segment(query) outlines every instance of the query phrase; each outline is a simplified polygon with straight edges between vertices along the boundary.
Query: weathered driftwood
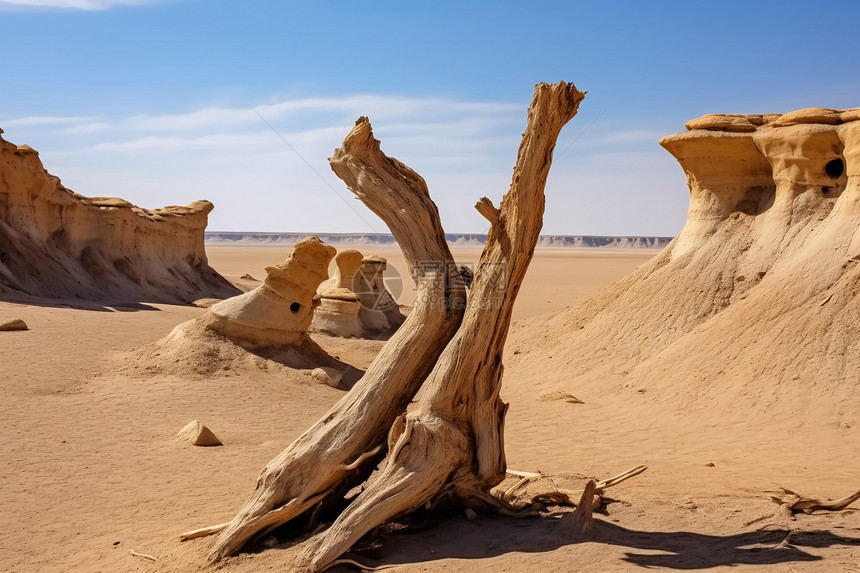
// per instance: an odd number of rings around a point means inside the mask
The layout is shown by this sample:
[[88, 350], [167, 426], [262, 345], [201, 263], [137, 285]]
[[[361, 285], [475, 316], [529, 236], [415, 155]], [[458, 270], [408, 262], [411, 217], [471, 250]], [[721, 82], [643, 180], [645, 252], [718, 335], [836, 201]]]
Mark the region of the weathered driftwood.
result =
[[[210, 554], [212, 562], [238, 551], [250, 540], [310, 510], [343, 502], [344, 494], [365, 479], [385, 455], [378, 475], [346, 506], [331, 526], [308, 539], [294, 567], [311, 571], [323, 571], [365, 533], [389, 519], [422, 506], [454, 501], [468, 507], [507, 508], [488, 492], [505, 477], [503, 430], [506, 406], [499, 397], [502, 370], [501, 357], [514, 303], [541, 230], [544, 201], [543, 193], [557, 136], [564, 125], [574, 116], [584, 95], [569, 83], [536, 86], [511, 185], [498, 210], [484, 197], [477, 208], [491, 223], [486, 246], [476, 271], [466, 309], [465, 292], [451, 258], [437, 214], [423, 179], [405, 165], [382, 154], [365, 117], [360, 119], [330, 161], [333, 169], [352, 191], [387, 223], [411, 265], [422, 270], [418, 279], [417, 305], [356, 386], [327, 415], [266, 466], [251, 498], [223, 529]], [[425, 394], [414, 412], [405, 415], [406, 406], [424, 382]]]
[[[535, 248], [542, 224], [544, 189], [556, 140], [561, 128], [574, 116], [584, 95], [571, 84], [536, 85], [510, 188], [497, 210], [487, 198], [479, 200], [478, 209], [491, 223], [487, 243], [478, 264], [462, 324], [439, 358], [424, 385], [424, 394], [415, 411], [399, 418], [389, 432], [388, 451], [379, 473], [326, 530], [307, 541], [294, 566], [309, 571], [322, 571], [367, 532], [389, 519], [424, 506], [450, 501], [476, 507], [504, 504], [489, 494], [489, 490], [501, 482], [505, 474], [503, 431], [506, 406], [499, 397], [502, 369], [501, 354], [509, 327], [513, 305]], [[377, 421], [365, 418], [367, 425]]]
[[345, 493], [368, 476], [385, 453], [386, 438], [393, 423], [405, 410], [461, 322], [465, 306], [465, 291], [456, 269], [439, 220], [438, 210], [430, 198], [425, 181], [406, 165], [382, 153], [367, 118], [361, 117], [330, 160], [332, 168], [360, 200], [385, 221], [400, 246], [409, 265], [418, 270], [416, 304], [402, 326], [387, 343], [361, 380], [322, 418], [265, 467], [258, 479], [256, 490], [229, 523], [185, 534], [185, 538], [221, 532], [210, 553], [210, 560], [215, 561], [237, 552], [254, 537], [263, 534], [320, 505], [341, 503]]
[[789, 510], [792, 513], [802, 512], [808, 514], [818, 510], [836, 511], [840, 511], [846, 508], [860, 498], [860, 491], [837, 500], [823, 500], [802, 496], [789, 489], [781, 488], [786, 496], [783, 498], [771, 496], [773, 501]]
[[589, 480], [586, 485], [578, 503], [574, 511], [566, 514], [562, 517], [562, 522], [565, 526], [570, 528], [574, 534], [589, 532], [593, 525], [593, 511], [598, 508], [601, 502], [601, 498], [597, 493], [597, 488], [594, 480]]
[[[551, 505], [562, 505], [579, 507], [579, 503], [573, 502], [577, 497], [581, 500], [584, 496], [573, 491], [556, 488], [552, 491], [542, 492], [532, 497], [530, 501], [526, 502], [526, 506], [536, 511], [540, 511]], [[602, 504], [605, 490], [640, 474], [647, 470], [647, 466], [637, 466], [610, 478], [595, 482], [593, 490], [592, 510], [598, 509]], [[502, 499], [509, 501], [513, 498], [513, 493], [527, 482], [523, 480], [539, 479], [542, 474], [528, 474], [524, 472], [514, 472], [508, 471], [507, 473], [513, 475], [524, 475], [522, 479], [503, 493]]]

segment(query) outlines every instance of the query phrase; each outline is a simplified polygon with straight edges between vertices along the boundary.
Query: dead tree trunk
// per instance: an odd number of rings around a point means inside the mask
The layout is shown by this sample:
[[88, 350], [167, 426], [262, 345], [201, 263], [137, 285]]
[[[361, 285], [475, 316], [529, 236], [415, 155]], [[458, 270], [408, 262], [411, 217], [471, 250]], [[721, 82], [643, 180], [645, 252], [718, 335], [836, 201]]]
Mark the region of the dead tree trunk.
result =
[[[511, 185], [498, 210], [484, 197], [475, 208], [492, 223], [467, 302], [461, 284], [452, 281], [449, 264], [433, 272], [419, 283], [418, 301], [422, 301], [373, 363], [364, 378], [325, 417], [267, 465], [259, 479], [255, 493], [230, 523], [200, 531], [205, 534], [224, 529], [209, 557], [214, 561], [238, 551], [250, 538], [286, 522], [321, 503], [342, 498], [345, 492], [365, 478], [385, 454], [379, 473], [327, 529], [307, 541], [294, 567], [312, 572], [324, 570], [364, 534], [389, 519], [428, 504], [455, 502], [472, 508], [504, 505], [488, 492], [505, 477], [503, 434], [506, 406], [499, 397], [502, 372], [501, 357], [516, 297], [537, 243], [544, 209], [544, 189], [556, 140], [561, 128], [574, 116], [584, 95], [570, 83], [536, 86]], [[362, 117], [331, 160], [332, 167], [356, 195], [388, 224], [411, 264], [420, 261], [452, 261], [437, 215], [422, 179], [410, 169], [380, 152], [366, 119]], [[426, 378], [425, 394], [414, 412], [403, 416], [407, 405]], [[387, 456], [383, 444], [387, 433]]]
[[571, 84], [536, 85], [511, 185], [498, 210], [484, 197], [476, 207], [492, 224], [475, 276], [462, 324], [443, 352], [425, 384], [425, 393], [417, 409], [394, 425], [389, 435], [389, 451], [378, 475], [339, 516], [331, 527], [308, 541], [296, 564], [299, 569], [322, 571], [367, 532], [391, 518], [440, 501], [458, 501], [470, 507], [500, 504], [488, 491], [504, 479], [505, 461], [503, 442], [504, 419], [507, 408], [499, 396], [503, 368], [501, 358], [515, 299], [539, 238], [544, 208], [544, 189], [556, 140], [561, 128], [574, 116], [584, 95]]
[[437, 208], [430, 198], [425, 181], [406, 165], [383, 154], [366, 118], [361, 117], [330, 160], [333, 169], [368, 207], [384, 220], [399, 244], [410, 267], [421, 270], [417, 282], [416, 304], [402, 326], [387, 343], [360, 381], [320, 420], [266, 466], [258, 479], [256, 490], [231, 522], [185, 534], [185, 539], [221, 532], [210, 554], [210, 560], [215, 561], [237, 552], [256, 535], [263, 534], [321, 504], [337, 503], [349, 489], [365, 480], [385, 454], [386, 437], [394, 421], [404, 412], [461, 322], [465, 305], [465, 290], [458, 274], [450, 275], [449, 270], [455, 268], [440, 222]]

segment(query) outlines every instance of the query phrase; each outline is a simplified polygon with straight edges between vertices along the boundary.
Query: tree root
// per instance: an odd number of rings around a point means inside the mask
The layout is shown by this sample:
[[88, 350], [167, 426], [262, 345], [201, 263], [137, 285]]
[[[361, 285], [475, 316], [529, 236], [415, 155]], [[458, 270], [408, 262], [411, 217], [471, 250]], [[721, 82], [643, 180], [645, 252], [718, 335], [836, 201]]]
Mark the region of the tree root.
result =
[[[331, 562], [344, 553], [368, 531], [390, 519], [421, 507], [439, 491], [463, 461], [457, 452], [466, 452], [466, 438], [457, 428], [441, 419], [422, 419], [420, 424], [407, 418], [403, 432], [396, 441], [384, 466], [374, 480], [360, 493], [327, 530], [305, 542], [305, 546], [295, 561], [297, 570], [322, 571]], [[450, 449], [439, 449], [433, 446], [440, 443], [448, 445]]]
[[802, 512], [808, 514], [818, 510], [835, 511], [840, 511], [846, 508], [860, 498], [860, 491], [837, 500], [822, 500], [815, 498], [802, 496], [789, 489], [781, 488], [788, 497], [784, 498], [773, 496], [770, 498], [777, 504], [784, 506], [792, 513]]
[[384, 565], [376, 567], [372, 567], [361, 564], [354, 560], [346, 558], [342, 558], [336, 560], [324, 567], [321, 571], [325, 571], [329, 569], [338, 565], [345, 564], [352, 565], [364, 571], [378, 571], [388, 569], [394, 567], [391, 565]]
[[[530, 500], [526, 501], [526, 505], [544, 510], [551, 505], [579, 506], [574, 500], [578, 498], [583, 494], [570, 490], [557, 488], [553, 491], [542, 492], [532, 496]], [[594, 510], [601, 508], [604, 491], [644, 472], [648, 466], [637, 466], [610, 478], [595, 482], [594, 495], [592, 506]], [[523, 481], [524, 477], [501, 495], [506, 502], [514, 502], [511, 498], [514, 492], [524, 485]], [[539, 477], [539, 474], [532, 474]]]
[[589, 480], [586, 485], [575, 510], [564, 515], [561, 520], [563, 525], [572, 530], [574, 534], [585, 533], [589, 531], [593, 526], [593, 512], [595, 508], [595, 498], [599, 498], [596, 485], [593, 480]]

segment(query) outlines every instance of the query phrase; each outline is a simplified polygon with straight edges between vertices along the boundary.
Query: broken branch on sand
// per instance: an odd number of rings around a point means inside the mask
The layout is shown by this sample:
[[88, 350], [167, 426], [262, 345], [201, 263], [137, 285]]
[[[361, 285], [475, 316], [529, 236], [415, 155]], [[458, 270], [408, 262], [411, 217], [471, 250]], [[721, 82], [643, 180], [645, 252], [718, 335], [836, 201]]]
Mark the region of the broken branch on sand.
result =
[[835, 511], [840, 511], [846, 508], [860, 498], [860, 491], [842, 498], [835, 500], [824, 500], [803, 496], [791, 490], [785, 488], [781, 488], [784, 493], [787, 497], [782, 498], [771, 495], [771, 499], [776, 503], [787, 508], [792, 513], [802, 512], [808, 514], [818, 510]]
[[154, 561], [157, 561], [157, 558], [151, 555], [147, 554], [139, 553], [132, 549], [129, 549], [129, 551], [132, 556], [139, 557]]

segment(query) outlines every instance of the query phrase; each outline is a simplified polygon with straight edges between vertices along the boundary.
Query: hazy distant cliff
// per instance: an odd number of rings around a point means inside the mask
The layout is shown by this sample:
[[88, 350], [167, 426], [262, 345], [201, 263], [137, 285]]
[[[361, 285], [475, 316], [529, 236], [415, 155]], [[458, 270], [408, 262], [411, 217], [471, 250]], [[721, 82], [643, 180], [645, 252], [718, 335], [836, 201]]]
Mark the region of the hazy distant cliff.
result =
[[[594, 247], [617, 248], [645, 248], [662, 249], [671, 242], [672, 237], [610, 236], [544, 235], [538, 241], [538, 247], [590, 248]], [[269, 244], [295, 244], [309, 234], [307, 233], [205, 232], [205, 242], [209, 244], [234, 244], [238, 245]], [[331, 234], [319, 233], [318, 236], [325, 242], [335, 246], [396, 245], [395, 239], [389, 234]], [[450, 245], [457, 246], [482, 246], [486, 240], [486, 234], [456, 234], [450, 233], [445, 235]]]

